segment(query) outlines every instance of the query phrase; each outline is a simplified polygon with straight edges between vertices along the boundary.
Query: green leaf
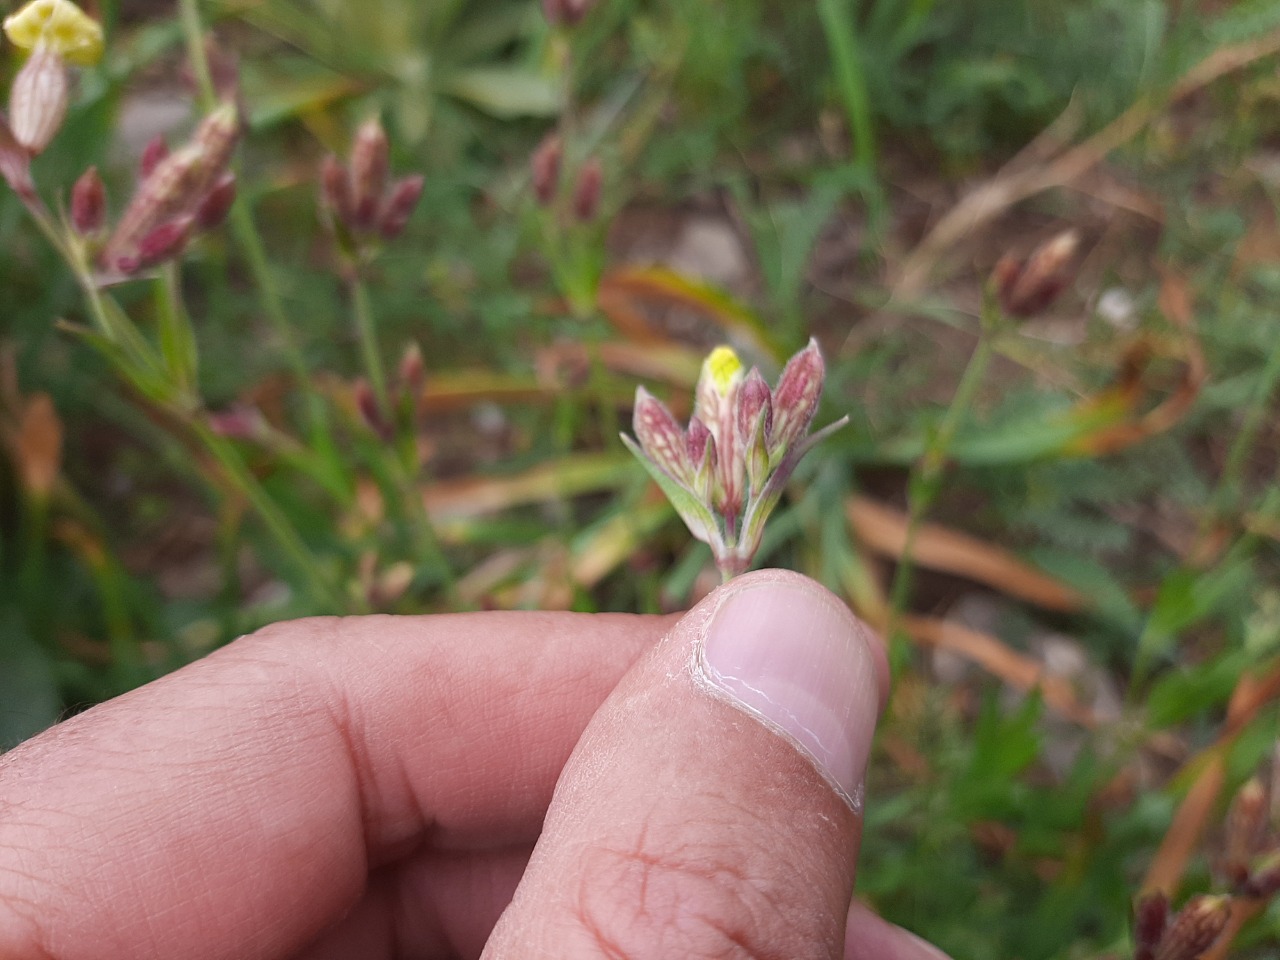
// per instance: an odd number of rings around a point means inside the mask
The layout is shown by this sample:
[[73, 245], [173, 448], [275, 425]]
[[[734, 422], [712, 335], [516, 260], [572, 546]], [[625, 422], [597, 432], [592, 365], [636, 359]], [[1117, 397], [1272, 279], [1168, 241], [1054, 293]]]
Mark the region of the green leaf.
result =
[[446, 92], [499, 119], [508, 119], [520, 117], [551, 117], [561, 112], [563, 105], [560, 85], [552, 78], [520, 68], [485, 67], [462, 70], [451, 76], [444, 86]]
[[723, 553], [723, 544], [717, 519], [710, 509], [687, 490], [678, 484], [651, 462], [636, 443], [625, 434], [620, 434], [622, 441], [635, 456], [658, 485], [687, 526], [694, 537], [710, 544], [716, 553]]

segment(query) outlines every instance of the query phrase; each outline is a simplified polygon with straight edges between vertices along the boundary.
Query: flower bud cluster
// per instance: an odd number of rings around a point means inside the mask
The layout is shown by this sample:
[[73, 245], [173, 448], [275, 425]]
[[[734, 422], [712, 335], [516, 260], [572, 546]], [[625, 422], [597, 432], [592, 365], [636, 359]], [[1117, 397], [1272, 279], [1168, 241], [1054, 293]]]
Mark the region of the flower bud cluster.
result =
[[[564, 146], [562, 137], [553, 131], [543, 139], [530, 157], [530, 177], [532, 190], [538, 205], [544, 208], [552, 207], [559, 195], [563, 163]], [[570, 207], [575, 218], [582, 223], [591, 223], [599, 216], [604, 184], [604, 169], [598, 157], [593, 156], [586, 159], [579, 168], [570, 199]]]
[[390, 416], [382, 408], [369, 382], [361, 377], [352, 384], [352, 400], [359, 419], [375, 434], [387, 442], [393, 439], [400, 427], [415, 432], [421, 427], [425, 414], [425, 364], [421, 349], [417, 343], [410, 343], [402, 355], [397, 370], [397, 381], [389, 399], [391, 407]]
[[393, 240], [403, 232], [422, 195], [426, 179], [420, 175], [410, 175], [390, 181], [389, 140], [378, 118], [371, 118], [361, 125], [354, 140], [347, 165], [343, 165], [334, 155], [327, 156], [322, 163], [320, 180], [322, 207], [344, 246], [357, 249], [373, 239]]
[[96, 263], [107, 278], [129, 276], [179, 256], [193, 237], [219, 225], [226, 217], [236, 196], [236, 180], [229, 167], [241, 130], [238, 110], [232, 103], [223, 103], [201, 122], [189, 141], [172, 152], [161, 138], [151, 142], [144, 151], [140, 164], [141, 181], [111, 234], [103, 239], [106, 226], [106, 190], [95, 167], [86, 170], [72, 188], [69, 216], [74, 229], [96, 253]]
[[717, 564], [726, 578], [747, 570], [761, 543], [765, 521], [781, 498], [782, 491], [799, 461], [817, 442], [847, 422], [847, 416], [812, 435], [808, 434], [819, 404], [826, 369], [815, 341], [790, 359], [772, 390], [756, 368], [744, 373], [742, 363], [730, 347], [718, 347], [706, 358], [695, 392], [694, 413], [683, 430], [667, 407], [642, 387], [637, 390], [633, 422], [636, 439], [621, 437], [654, 478], [696, 538], [710, 544]]

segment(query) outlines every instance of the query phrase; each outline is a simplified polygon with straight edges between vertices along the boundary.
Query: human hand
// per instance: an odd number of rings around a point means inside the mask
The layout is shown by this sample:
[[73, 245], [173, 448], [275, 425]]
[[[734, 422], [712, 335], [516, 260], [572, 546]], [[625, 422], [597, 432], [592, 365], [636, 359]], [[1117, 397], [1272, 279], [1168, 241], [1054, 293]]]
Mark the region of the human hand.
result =
[[393, 957], [730, 958], [937, 960], [941, 953], [850, 901], [860, 829], [860, 783], [888, 672], [878, 644], [832, 595], [798, 575], [770, 570], [737, 578], [682, 618], [548, 613], [502, 613], [306, 620], [272, 626], [161, 680], [78, 715], [0, 757], [0, 956], [10, 960]]

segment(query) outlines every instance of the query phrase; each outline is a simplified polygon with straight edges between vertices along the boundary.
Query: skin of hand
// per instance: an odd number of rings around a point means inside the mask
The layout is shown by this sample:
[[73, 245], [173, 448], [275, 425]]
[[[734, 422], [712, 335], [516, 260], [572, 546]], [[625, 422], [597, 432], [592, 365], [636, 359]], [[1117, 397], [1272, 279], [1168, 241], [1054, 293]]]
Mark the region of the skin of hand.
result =
[[156, 682], [77, 715], [0, 757], [0, 956], [10, 960], [457, 957], [658, 960], [785, 958], [789, 960], [940, 960], [942, 953], [851, 901], [861, 824], [861, 779], [888, 676], [879, 642], [826, 590], [795, 573], [764, 571], [737, 578], [680, 618], [556, 613], [499, 613], [305, 620], [274, 625]]

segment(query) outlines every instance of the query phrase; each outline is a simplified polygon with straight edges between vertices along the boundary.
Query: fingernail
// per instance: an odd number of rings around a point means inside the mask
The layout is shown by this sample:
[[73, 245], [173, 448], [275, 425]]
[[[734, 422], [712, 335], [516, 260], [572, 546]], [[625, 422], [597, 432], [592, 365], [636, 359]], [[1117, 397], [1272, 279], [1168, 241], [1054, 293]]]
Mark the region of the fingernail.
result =
[[803, 581], [756, 580], [730, 592], [712, 616], [706, 632], [700, 662], [704, 678], [714, 690], [792, 741], [856, 810], [878, 707], [878, 693], [875, 667], [865, 629], [839, 601], [816, 585]]

